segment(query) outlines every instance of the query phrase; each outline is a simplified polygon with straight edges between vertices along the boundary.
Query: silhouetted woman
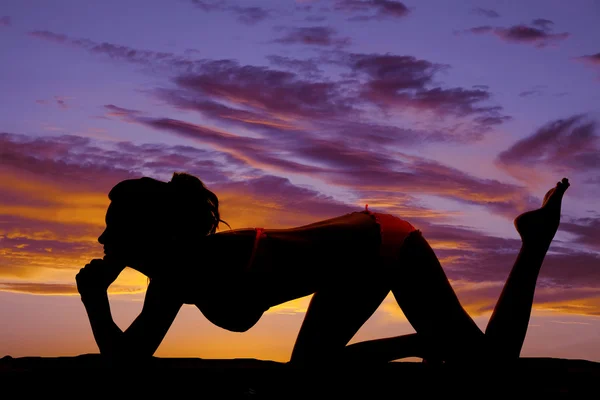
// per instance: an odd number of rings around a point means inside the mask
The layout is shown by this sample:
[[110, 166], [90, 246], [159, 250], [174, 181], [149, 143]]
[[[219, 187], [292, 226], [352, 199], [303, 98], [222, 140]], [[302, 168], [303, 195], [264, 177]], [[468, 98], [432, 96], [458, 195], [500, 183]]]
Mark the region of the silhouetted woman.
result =
[[[526, 334], [537, 277], [546, 253], [559, 225], [562, 196], [570, 184], [565, 178], [546, 194], [541, 208], [521, 215], [514, 220], [522, 241], [522, 246], [485, 332], [481, 331], [460, 304], [434, 252], [419, 230], [400, 218], [364, 210], [290, 229], [240, 229], [216, 232], [220, 219], [217, 197], [194, 176], [175, 173], [169, 183], [147, 178], [124, 180], [110, 191], [105, 230], [98, 240], [104, 247], [106, 257], [93, 260], [77, 273], [77, 285], [101, 354], [118, 358], [150, 357], [157, 349], [183, 304], [194, 304], [213, 323], [229, 331], [243, 332], [252, 327], [270, 307], [311, 294], [312, 298], [291, 356], [291, 363], [304, 365], [316, 362], [343, 360], [388, 361], [412, 356], [454, 362], [501, 357], [508, 359], [518, 358]], [[106, 290], [126, 265], [150, 277], [142, 312], [124, 332], [113, 322]], [[349, 341], [391, 291], [417, 333], [347, 345]]]

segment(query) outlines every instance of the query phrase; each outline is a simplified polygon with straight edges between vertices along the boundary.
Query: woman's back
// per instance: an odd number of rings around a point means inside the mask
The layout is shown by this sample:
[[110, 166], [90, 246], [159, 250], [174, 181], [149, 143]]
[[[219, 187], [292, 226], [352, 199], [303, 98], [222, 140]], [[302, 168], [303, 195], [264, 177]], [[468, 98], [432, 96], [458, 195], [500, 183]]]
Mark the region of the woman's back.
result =
[[[206, 317], [218, 325], [231, 330], [230, 324], [237, 324], [236, 319], [242, 319], [249, 315], [258, 315], [269, 308], [282, 303], [312, 294], [330, 285], [338, 285], [363, 279], [366, 274], [376, 274], [379, 261], [380, 230], [375, 218], [367, 212], [355, 212], [293, 228], [259, 230], [258, 238], [254, 229], [241, 229], [219, 232], [212, 239], [217, 260], [215, 273], [210, 279], [210, 285], [204, 286], [201, 304], [197, 304]], [[219, 320], [227, 314], [227, 321]]]

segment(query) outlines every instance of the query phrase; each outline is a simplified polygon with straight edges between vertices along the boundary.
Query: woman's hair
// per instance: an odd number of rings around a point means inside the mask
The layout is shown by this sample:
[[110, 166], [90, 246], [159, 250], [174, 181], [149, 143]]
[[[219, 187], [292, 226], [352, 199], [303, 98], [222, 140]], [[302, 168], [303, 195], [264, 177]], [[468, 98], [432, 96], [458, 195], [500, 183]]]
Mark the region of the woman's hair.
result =
[[166, 229], [181, 241], [193, 241], [216, 232], [219, 222], [227, 223], [220, 218], [219, 207], [219, 201], [216, 195], [207, 188], [201, 180], [191, 174], [175, 172], [168, 183], [147, 177], [122, 181], [113, 187], [108, 196], [110, 200], [126, 203], [134, 207], [161, 229]]

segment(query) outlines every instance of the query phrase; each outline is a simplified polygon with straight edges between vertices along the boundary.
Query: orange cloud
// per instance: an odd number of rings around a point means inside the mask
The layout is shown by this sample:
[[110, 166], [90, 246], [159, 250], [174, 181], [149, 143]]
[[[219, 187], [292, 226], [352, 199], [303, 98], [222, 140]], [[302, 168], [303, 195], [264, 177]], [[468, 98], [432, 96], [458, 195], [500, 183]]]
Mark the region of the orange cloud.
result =
[[[75, 284], [57, 283], [41, 283], [19, 282], [0, 282], [0, 290], [7, 292], [20, 293], [39, 295], [79, 295]], [[146, 288], [144, 287], [117, 286], [110, 286], [109, 294], [132, 294], [145, 292]]]

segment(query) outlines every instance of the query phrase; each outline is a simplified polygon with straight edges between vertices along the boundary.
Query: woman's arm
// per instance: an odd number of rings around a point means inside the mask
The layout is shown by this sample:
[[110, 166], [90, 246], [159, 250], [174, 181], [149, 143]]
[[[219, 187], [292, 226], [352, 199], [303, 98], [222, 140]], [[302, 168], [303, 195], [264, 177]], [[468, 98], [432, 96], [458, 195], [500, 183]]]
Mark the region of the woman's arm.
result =
[[152, 281], [148, 287], [145, 298], [143, 308], [140, 314], [124, 332], [114, 323], [111, 313], [107, 293], [81, 298], [85, 306], [95, 339], [101, 354], [106, 355], [112, 358], [151, 357], [159, 346], [183, 304], [172, 292], [159, 282]]
[[117, 349], [115, 348], [123, 333], [119, 327], [114, 322], [112, 317], [107, 292], [84, 296], [81, 298], [86, 310], [91, 326], [94, 338], [102, 355], [110, 355], [118, 353]]
[[141, 313], [124, 333], [114, 322], [111, 313], [107, 293], [107, 288], [116, 278], [123, 268], [102, 260], [94, 260], [89, 264], [85, 266], [76, 277], [78, 289], [87, 312], [93, 333], [101, 354], [112, 357], [120, 358], [125, 357], [148, 357], [152, 356], [162, 341], [183, 303], [176, 294], [171, 285], [167, 285], [157, 280], [153, 280], [148, 287]]

